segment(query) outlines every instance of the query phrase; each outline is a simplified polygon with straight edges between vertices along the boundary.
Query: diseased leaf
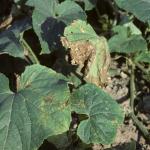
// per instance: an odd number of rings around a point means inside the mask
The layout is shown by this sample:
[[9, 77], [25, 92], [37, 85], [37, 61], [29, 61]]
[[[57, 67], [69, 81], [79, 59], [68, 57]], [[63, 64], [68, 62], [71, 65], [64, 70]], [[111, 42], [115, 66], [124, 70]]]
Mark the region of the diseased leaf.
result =
[[149, 10], [150, 6], [150, 1], [148, 0], [115, 0], [119, 7], [127, 11], [132, 13], [139, 19], [144, 22], [146, 22], [150, 23], [150, 8]]
[[96, 39], [98, 40], [92, 41], [93, 46], [94, 44], [95, 52], [95, 53], [92, 57], [91, 55], [91, 59], [89, 63], [90, 64], [87, 64], [85, 80], [91, 83], [94, 83], [99, 86], [104, 86], [102, 85], [106, 84], [108, 77], [108, 71], [110, 63], [110, 57], [108, 45], [106, 39], [103, 37], [99, 37], [101, 38]]
[[88, 119], [81, 121], [78, 127], [77, 133], [80, 138], [86, 143], [95, 143], [108, 144], [112, 143], [116, 134], [116, 131], [119, 124], [123, 122], [123, 114], [118, 104], [107, 94], [99, 88], [92, 84], [86, 84], [77, 90], [73, 93], [71, 98], [72, 106], [72, 110], [79, 114], [83, 114], [87, 115]]
[[110, 61], [110, 57], [107, 42], [105, 38], [97, 36], [95, 32], [91, 26], [85, 22], [80, 20], [78, 20], [73, 22], [70, 26], [66, 27], [64, 33], [65, 39], [63, 36], [62, 41], [62, 42], [65, 47], [70, 48], [70, 52], [71, 60], [72, 64], [77, 65], [78, 65], [78, 71], [80, 72], [84, 70], [84, 79], [88, 82], [93, 83], [99, 86], [101, 86], [106, 82], [107, 78], [107, 72], [109, 67]]
[[142, 36], [140, 32], [134, 27], [128, 24], [123, 25], [125, 26], [121, 26], [119, 25], [113, 28], [114, 33], [117, 33], [108, 40], [110, 41], [108, 41], [111, 52], [128, 53], [133, 53], [147, 50], [147, 44], [145, 40]]
[[64, 32], [64, 36], [68, 38], [67, 39], [71, 42], [74, 42], [84, 40], [97, 39], [98, 37], [95, 32], [93, 28], [88, 24], [85, 21], [79, 20], [75, 21], [71, 24], [72, 25], [66, 27]]
[[69, 106], [67, 104], [69, 97], [69, 90], [66, 79], [63, 75], [57, 73], [52, 70], [47, 68], [40, 65], [33, 65], [26, 68], [25, 72], [22, 75], [18, 84], [18, 89], [16, 93], [10, 92], [8, 80], [4, 75], [0, 74], [0, 136], [0, 150], [34, 150], [38, 148], [41, 144], [47, 137], [55, 135], [60, 134], [68, 130], [70, 125], [71, 117]]
[[28, 18], [18, 21], [16, 21], [11, 27], [4, 31], [0, 33], [0, 54], [6, 53], [15, 57], [22, 57], [23, 59], [24, 55], [24, 50], [19, 40], [20, 40], [20, 34], [26, 30], [30, 28], [31, 28], [31, 20]]
[[82, 19], [84, 20], [86, 19], [86, 15], [82, 9], [79, 5], [72, 1], [65, 1], [59, 4], [56, 0], [45, 0], [44, 2], [40, 0], [28, 0], [27, 3], [27, 5], [34, 6], [34, 9], [32, 17], [33, 21], [33, 26], [34, 30], [38, 36], [41, 44], [42, 50], [41, 54], [42, 53], [49, 53], [54, 50], [58, 50], [62, 48], [61, 45], [60, 40], [60, 36], [63, 34], [65, 26], [69, 24], [74, 20], [78, 19]]

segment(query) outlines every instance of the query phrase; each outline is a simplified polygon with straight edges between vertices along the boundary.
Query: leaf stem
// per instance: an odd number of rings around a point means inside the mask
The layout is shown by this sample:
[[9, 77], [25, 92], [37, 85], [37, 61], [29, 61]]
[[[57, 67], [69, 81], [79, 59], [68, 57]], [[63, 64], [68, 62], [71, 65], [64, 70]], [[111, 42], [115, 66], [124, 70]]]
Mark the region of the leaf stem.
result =
[[23, 38], [22, 41], [22, 42], [25, 47], [26, 47], [33, 57], [34, 60], [36, 64], [40, 64], [40, 63], [37, 57], [34, 53], [33, 51], [28, 44]]
[[40, 64], [40, 63], [37, 57], [34, 53], [30, 46], [28, 44], [23, 38], [22, 36], [21, 38], [21, 42], [23, 45], [23, 46], [27, 48], [27, 49], [33, 57], [34, 60], [36, 64]]
[[131, 69], [130, 82], [130, 101], [131, 111], [134, 112], [134, 102], [136, 95], [135, 82], [134, 83], [135, 79], [135, 71], [134, 73], [135, 69], [135, 65], [131, 62]]
[[136, 62], [136, 66], [146, 74], [148, 74], [149, 70], [144, 68], [141, 64], [137, 63]]
[[136, 125], [142, 133], [143, 134], [145, 138], [150, 140], [150, 134], [149, 132], [142, 122], [141, 123], [135, 115], [134, 112], [134, 101], [136, 96], [135, 81], [135, 65], [131, 60], [130, 62], [131, 68], [130, 83], [130, 100], [131, 114], [130, 114], [132, 119]]

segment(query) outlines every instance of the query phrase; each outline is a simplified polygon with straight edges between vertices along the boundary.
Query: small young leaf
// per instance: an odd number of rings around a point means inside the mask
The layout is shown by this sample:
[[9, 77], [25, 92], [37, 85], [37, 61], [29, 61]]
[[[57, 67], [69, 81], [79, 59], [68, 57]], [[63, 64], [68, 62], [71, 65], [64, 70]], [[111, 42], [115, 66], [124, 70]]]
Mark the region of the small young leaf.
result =
[[111, 52], [128, 53], [133, 53], [141, 51], [143, 51], [147, 50], [147, 44], [145, 40], [142, 36], [138, 29], [128, 24], [123, 25], [125, 26], [121, 26], [119, 25], [115, 27], [114, 28], [113, 30], [116, 34], [109, 39], [109, 41], [108, 41]]
[[150, 52], [148, 51], [144, 52], [143, 52], [135, 57], [135, 61], [137, 62], [141, 62], [150, 63]]
[[69, 97], [69, 90], [66, 79], [63, 75], [57, 73], [52, 70], [47, 68], [40, 65], [33, 65], [26, 68], [25, 72], [22, 75], [20, 79], [17, 84], [18, 85], [18, 89], [16, 93], [10, 92], [8, 80], [2, 73], [0, 76], [0, 137], [0, 150], [31, 150], [36, 149], [42, 144], [43, 140], [50, 136], [60, 134], [68, 130], [70, 125], [71, 117], [69, 106], [67, 104]]
[[88, 119], [81, 121], [78, 128], [77, 133], [80, 138], [86, 143], [95, 143], [108, 144], [112, 143], [115, 137], [117, 128], [119, 124], [123, 123], [123, 114], [121, 109], [117, 103], [107, 94], [99, 88], [96, 86], [92, 84], [86, 84], [74, 92], [73, 93], [71, 99], [72, 106], [72, 110], [79, 114], [83, 114], [87, 115]]

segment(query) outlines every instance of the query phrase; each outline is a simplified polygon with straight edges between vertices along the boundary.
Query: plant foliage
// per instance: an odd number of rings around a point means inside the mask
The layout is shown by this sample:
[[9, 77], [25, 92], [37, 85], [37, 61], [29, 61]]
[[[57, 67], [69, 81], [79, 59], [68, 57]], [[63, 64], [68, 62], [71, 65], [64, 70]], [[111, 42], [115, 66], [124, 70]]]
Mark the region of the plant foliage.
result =
[[94, 85], [92, 84], [86, 84], [77, 90], [73, 93], [71, 98], [72, 100], [72, 110], [78, 113], [79, 114], [86, 114], [88, 119], [81, 121], [78, 128], [77, 133], [82, 140], [86, 143], [97, 143], [108, 144], [112, 142], [115, 136], [117, 128], [120, 123], [122, 123], [123, 119], [122, 111], [118, 106], [118, 105], [110, 96], [100, 89]]
[[0, 85], [1, 89], [0, 94], [0, 123], [1, 121], [0, 128], [0, 149], [3, 150], [15, 149], [18, 150], [31, 150], [36, 149], [42, 144], [43, 140], [50, 136], [59, 134], [64, 132], [68, 130], [70, 124], [71, 118], [71, 114], [67, 102], [69, 98], [69, 89], [67, 83], [66, 78], [60, 74], [58, 74], [52, 70], [40, 65], [33, 65], [26, 68], [25, 72], [21, 76], [18, 82], [18, 88], [16, 93], [12, 92], [9, 88], [9, 83], [8, 78], [1, 74], [0, 77], [1, 82]]
[[[125, 0], [101, 1], [108, 5], [114, 11], [110, 15], [106, 8], [100, 10], [99, 0], [14, 0], [10, 2], [12, 6], [10, 13], [13, 19], [11, 23], [7, 23], [7, 15], [1, 17], [1, 9], [0, 12], [0, 21], [2, 20], [2, 24], [0, 23], [0, 59], [7, 56], [11, 61], [11, 69], [21, 67], [22, 73], [16, 70], [5, 74], [1, 69], [0, 78], [0, 150], [37, 150], [42, 144], [45, 139], [47, 139], [54, 144], [57, 144], [57, 148], [65, 148], [76, 143], [82, 142], [86, 144], [111, 144], [114, 142], [118, 127], [123, 123], [124, 117], [124, 112], [117, 102], [106, 92], [106, 85], [109, 84], [109, 70], [111, 63], [111, 53], [116, 54], [126, 59], [132, 79], [134, 80], [132, 76], [137, 68], [142, 70], [145, 76], [144, 80], [148, 81], [150, 76], [149, 28], [150, 22], [150, 0]], [[15, 61], [25, 62], [24, 66], [17, 66]], [[95, 16], [96, 23], [89, 17], [93, 13]], [[131, 115], [134, 115], [134, 103], [131, 107]], [[133, 89], [129, 89], [131, 94]], [[131, 95], [131, 99], [135, 96]], [[105, 31], [102, 30], [105, 26]]]

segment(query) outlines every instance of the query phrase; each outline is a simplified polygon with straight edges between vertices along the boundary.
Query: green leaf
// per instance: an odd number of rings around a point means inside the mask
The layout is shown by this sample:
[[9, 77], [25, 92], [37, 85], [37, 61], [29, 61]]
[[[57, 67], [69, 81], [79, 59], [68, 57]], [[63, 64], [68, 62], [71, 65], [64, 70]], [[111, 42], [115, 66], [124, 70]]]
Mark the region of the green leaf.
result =
[[108, 144], [112, 143], [115, 137], [118, 126], [120, 124], [123, 122], [123, 114], [118, 104], [107, 94], [98, 87], [92, 84], [86, 84], [74, 92], [73, 93], [71, 98], [72, 106], [72, 110], [79, 114], [83, 114], [87, 115], [88, 119], [81, 121], [78, 128], [77, 133], [80, 138], [86, 143], [95, 143]]
[[144, 22], [146, 22], [150, 23], [150, 1], [148, 0], [115, 0], [118, 6], [123, 9], [134, 14], [137, 18]]
[[137, 62], [141, 62], [150, 63], [150, 52], [148, 51], [144, 52], [143, 52], [139, 54], [135, 57], [135, 61]]
[[6, 53], [15, 57], [22, 57], [23, 59], [24, 55], [24, 49], [20, 42], [20, 34], [26, 30], [29, 30], [27, 29], [31, 28], [31, 20], [28, 18], [18, 21], [16, 21], [11, 27], [4, 31], [0, 33], [0, 54]]
[[147, 50], [147, 44], [145, 40], [142, 36], [138, 29], [128, 24], [123, 25], [125, 26], [121, 26], [119, 25], [115, 27], [114, 28], [113, 30], [116, 34], [109, 39], [109, 41], [108, 41], [111, 52], [128, 53], [133, 53], [141, 51], [143, 51]]
[[42, 144], [43, 140], [50, 136], [60, 134], [68, 130], [70, 125], [71, 117], [69, 106], [68, 107], [67, 103], [69, 96], [69, 90], [66, 79], [63, 75], [57, 73], [52, 70], [47, 68], [40, 65], [33, 65], [26, 68], [25, 72], [22, 75], [18, 81], [17, 85], [18, 89], [16, 93], [10, 91], [8, 79], [2, 74], [0, 76], [0, 137], [0, 150], [34, 150], [38, 148]]
[[86, 22], [81, 20], [76, 20], [78, 21], [74, 21], [71, 25], [66, 27], [64, 32], [64, 36], [67, 37], [67, 38], [70, 42], [74, 42], [84, 40], [93, 40], [98, 38], [98, 37], [95, 32], [93, 28], [92, 29], [91, 25], [87, 24]]
[[97, 2], [97, 0], [83, 0], [85, 5], [85, 10], [87, 11], [91, 10], [96, 6]]
[[60, 36], [63, 35], [63, 32], [66, 25], [70, 24], [73, 20], [80, 19], [84, 20], [86, 19], [86, 15], [85, 13], [79, 5], [72, 1], [65, 1], [59, 4], [56, 0], [45, 0], [44, 2], [40, 0], [28, 0], [27, 3], [27, 5], [33, 6], [35, 7], [34, 10], [32, 17], [33, 21], [33, 26], [34, 30], [38, 36], [41, 44], [42, 49], [42, 53], [48, 53], [54, 50], [57, 50], [62, 49], [60, 42]]
[[88, 11], [93, 9], [96, 5], [97, 4], [97, 0], [65, 0], [68, 1], [72, 1], [82, 3], [84, 3], [84, 10]]
[[134, 22], [128, 22], [122, 25], [125, 27], [126, 27], [127, 30], [129, 30], [130, 34], [139, 35], [143, 34], [142, 33], [140, 30], [140, 29], [137, 28], [133, 23]]
[[43, 21], [44, 21], [46, 17], [52, 16], [55, 15], [55, 8], [58, 2], [56, 1], [58, 0], [42, 0], [44, 1], [38, 0], [27, 0], [26, 4], [30, 6], [35, 7], [35, 11], [40, 18], [38, 18], [39, 20], [42, 16], [43, 17]]
[[54, 136], [52, 136], [47, 139], [48, 141], [49, 142], [54, 144], [56, 148], [57, 146], [57, 149], [62, 150], [66, 150], [66, 149], [71, 143], [71, 139], [69, 140], [67, 132]]

